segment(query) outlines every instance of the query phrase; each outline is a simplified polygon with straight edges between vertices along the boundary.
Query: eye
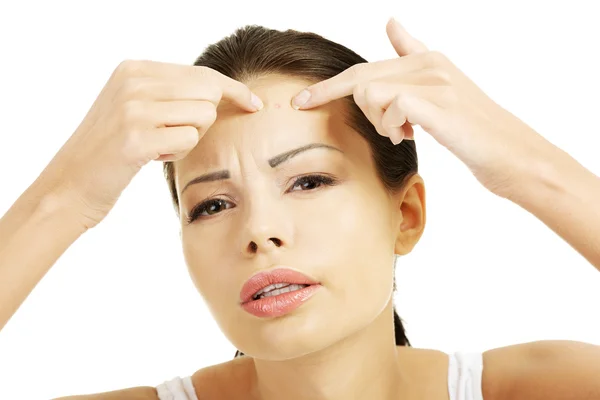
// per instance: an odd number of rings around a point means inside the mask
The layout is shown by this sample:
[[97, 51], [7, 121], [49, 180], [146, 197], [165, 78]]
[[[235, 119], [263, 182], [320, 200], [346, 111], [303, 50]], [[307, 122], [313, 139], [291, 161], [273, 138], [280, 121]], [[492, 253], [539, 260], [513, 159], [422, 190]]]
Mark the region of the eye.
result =
[[298, 191], [308, 191], [316, 189], [322, 185], [331, 186], [335, 185], [337, 182], [334, 178], [324, 175], [310, 175], [297, 178], [292, 186], [287, 192]]
[[188, 223], [192, 222], [200, 217], [209, 217], [229, 208], [234, 205], [230, 202], [223, 199], [211, 199], [200, 204], [193, 208], [188, 218]]
[[[194, 207], [187, 218], [188, 225], [197, 219], [210, 217], [228, 209], [235, 207], [233, 203], [224, 199], [211, 199], [203, 202]], [[335, 186], [338, 182], [335, 178], [325, 175], [314, 174], [300, 177], [296, 179], [291, 187], [287, 192], [302, 191], [311, 191], [317, 189], [322, 186]]]

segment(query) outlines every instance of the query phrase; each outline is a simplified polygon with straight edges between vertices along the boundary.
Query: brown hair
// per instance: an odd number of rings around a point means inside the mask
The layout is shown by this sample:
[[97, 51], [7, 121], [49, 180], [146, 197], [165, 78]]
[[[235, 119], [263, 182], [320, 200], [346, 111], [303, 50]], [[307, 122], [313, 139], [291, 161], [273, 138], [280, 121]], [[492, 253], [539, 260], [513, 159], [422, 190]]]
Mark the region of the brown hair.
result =
[[[353, 65], [368, 62], [351, 50], [314, 33], [291, 30], [280, 31], [254, 25], [250, 25], [236, 30], [233, 34], [209, 46], [195, 61], [193, 65], [209, 67], [233, 79], [244, 82], [269, 74], [282, 74], [317, 82], [335, 76]], [[343, 100], [349, 104], [345, 122], [366, 140], [369, 144], [378, 175], [386, 188], [392, 192], [399, 190], [412, 175], [418, 172], [418, 162], [415, 141], [405, 140], [395, 147], [387, 137], [381, 136], [353, 100], [351, 95]], [[178, 214], [179, 203], [174, 180], [174, 163], [164, 161], [164, 172], [172, 197], [174, 207]], [[410, 346], [401, 320], [394, 309], [395, 343], [400, 346]], [[238, 351], [236, 357], [244, 354]], [[397, 285], [394, 279], [394, 292]]]

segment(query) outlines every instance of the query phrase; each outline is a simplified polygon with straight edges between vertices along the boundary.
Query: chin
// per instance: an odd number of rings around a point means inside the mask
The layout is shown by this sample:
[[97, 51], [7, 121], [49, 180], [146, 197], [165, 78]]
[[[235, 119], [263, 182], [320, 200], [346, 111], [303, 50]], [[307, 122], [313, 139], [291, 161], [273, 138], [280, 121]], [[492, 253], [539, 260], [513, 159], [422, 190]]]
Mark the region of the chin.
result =
[[269, 320], [253, 321], [252, 327], [239, 327], [236, 332], [245, 332], [244, 337], [239, 337], [238, 348], [245, 354], [258, 360], [273, 361], [284, 361], [303, 357], [324, 350], [343, 340], [360, 327], [348, 326], [349, 323], [358, 324], [358, 320], [348, 319], [342, 311], [326, 313], [314, 310], [310, 313], [304, 313], [300, 312]]
[[329, 316], [319, 312], [305, 313], [298, 312], [274, 319], [254, 321], [250, 326], [238, 326], [235, 332], [244, 332], [243, 338], [236, 334], [236, 338], [231, 338], [232, 343], [245, 354], [256, 359], [272, 361], [283, 361], [302, 357], [325, 349], [343, 338], [343, 332], [337, 329], [331, 329], [332, 324], [337, 324]]

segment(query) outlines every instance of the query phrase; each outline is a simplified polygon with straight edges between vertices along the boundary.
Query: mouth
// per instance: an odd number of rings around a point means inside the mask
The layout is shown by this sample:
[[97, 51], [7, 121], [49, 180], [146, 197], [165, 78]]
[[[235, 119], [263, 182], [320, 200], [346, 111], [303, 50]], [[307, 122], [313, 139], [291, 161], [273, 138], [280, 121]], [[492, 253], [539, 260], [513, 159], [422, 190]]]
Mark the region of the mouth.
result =
[[285, 293], [287, 293], [299, 290], [311, 285], [306, 284], [281, 283], [277, 283], [268, 286], [260, 290], [252, 296], [252, 300], [257, 300], [262, 298], [276, 296]]
[[281, 294], [299, 290], [311, 285], [318, 285], [319, 282], [300, 272], [286, 268], [281, 267], [267, 271], [263, 271], [254, 275], [246, 281], [241, 290], [240, 295], [240, 300], [242, 304], [255, 300], [266, 297], [276, 296]]
[[242, 308], [246, 311], [258, 317], [275, 317], [284, 315], [292, 311], [301, 305], [313, 295], [321, 286], [319, 282], [299, 272], [285, 268], [279, 268], [273, 270], [262, 272], [251, 277], [244, 285], [240, 293], [240, 299]]

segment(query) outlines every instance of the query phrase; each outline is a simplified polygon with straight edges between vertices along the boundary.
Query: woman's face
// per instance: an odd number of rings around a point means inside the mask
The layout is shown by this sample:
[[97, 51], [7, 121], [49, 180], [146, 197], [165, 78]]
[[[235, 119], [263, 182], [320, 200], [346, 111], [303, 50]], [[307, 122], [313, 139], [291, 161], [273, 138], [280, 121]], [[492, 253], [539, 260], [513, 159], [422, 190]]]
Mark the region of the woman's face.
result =
[[[401, 201], [387, 192], [378, 178], [367, 141], [343, 123], [340, 100], [310, 111], [296, 111], [290, 105], [291, 97], [310, 83], [288, 77], [271, 75], [254, 81], [248, 85], [264, 102], [265, 109], [251, 114], [223, 102], [218, 109], [218, 119], [191, 153], [176, 165], [176, 183], [181, 205], [182, 237], [184, 256], [192, 278], [223, 332], [238, 349], [255, 358], [281, 360], [296, 357], [320, 350], [366, 327], [384, 310], [392, 295], [394, 252], [402, 220]], [[310, 298], [292, 312], [276, 317], [252, 315], [241, 306], [240, 292], [245, 282], [256, 273], [285, 267], [300, 272], [320, 283]], [[192, 184], [181, 193], [188, 182], [206, 173], [216, 173], [218, 179]], [[326, 145], [299, 152], [288, 158], [276, 158], [280, 155], [308, 145]], [[189, 225], [187, 220], [194, 208], [207, 201], [206, 205]]]

